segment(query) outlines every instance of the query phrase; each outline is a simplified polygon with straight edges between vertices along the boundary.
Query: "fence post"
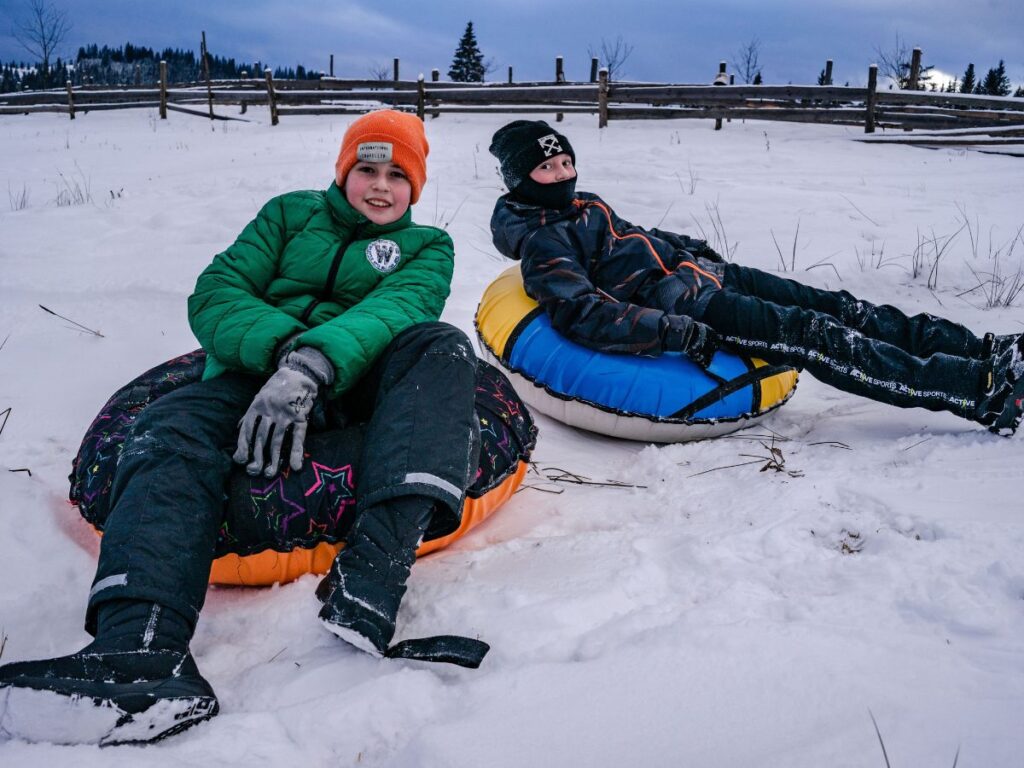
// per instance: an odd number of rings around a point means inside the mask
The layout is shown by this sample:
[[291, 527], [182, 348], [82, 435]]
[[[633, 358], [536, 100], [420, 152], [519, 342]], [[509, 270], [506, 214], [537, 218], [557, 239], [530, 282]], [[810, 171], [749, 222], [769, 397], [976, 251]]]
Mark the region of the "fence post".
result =
[[[726, 74], [727, 61], [720, 61], [718, 73], [714, 79], [712, 85], [715, 86], [725, 86], [728, 82], [728, 77]], [[721, 130], [723, 126], [722, 118], [720, 117], [715, 119], [715, 125], [714, 130]]]
[[824, 81], [823, 85], [828, 86], [832, 86], [832, 80], [833, 60], [831, 59], [826, 60], [824, 75]]
[[591, 61], [590, 76], [590, 82], [593, 83], [597, 82], [598, 68], [599, 62], [597, 57], [592, 57]]
[[912, 52], [912, 56], [907, 87], [910, 90], [917, 90], [920, 75], [922, 55], [922, 50], [916, 46]]
[[420, 73], [417, 80], [417, 116], [421, 121], [421, 122], [425, 120], [425, 82], [423, 74]]
[[877, 98], [877, 79], [878, 65], [872, 64], [869, 69], [866, 104], [865, 133], [873, 133], [875, 130], [875, 110]]
[[513, 84], [513, 67], [510, 65], [508, 68], [508, 82], [509, 84]]
[[270, 111], [272, 126], [276, 126], [279, 122], [275, 90], [273, 85], [271, 68], [267, 67], [265, 70], [265, 76], [268, 98], [268, 103]]
[[555, 83], [564, 83], [565, 79], [563, 65], [563, 56], [556, 56], [555, 63]]
[[210, 78], [208, 57], [205, 31], [202, 31], [201, 49], [201, 53], [203, 60], [203, 69], [207, 87], [208, 95], [208, 103], [210, 120], [214, 120], [213, 101], [212, 90]]
[[329, 76], [333, 78], [334, 76], [334, 54], [332, 53], [329, 60]]
[[167, 63], [164, 59], [159, 62], [160, 90], [160, 94], [159, 111], [160, 119], [167, 120]]
[[[734, 85], [735, 81], [735, 74], [730, 74], [729, 77], [729, 85]], [[726, 123], [731, 123], [731, 117], [726, 118]]]
[[[433, 69], [431, 73], [431, 82], [439, 82], [440, 72], [438, 69]], [[440, 112], [435, 109], [431, 111], [431, 118], [434, 119], [438, 118], [440, 116]], [[437, 101], [433, 99], [432, 103], [432, 107], [437, 106]]]
[[400, 67], [400, 61], [398, 57], [393, 58], [393, 80], [397, 82], [401, 78], [399, 77]]
[[66, 79], [66, 87], [68, 98], [69, 119], [74, 120], [75, 118], [75, 110], [73, 93], [71, 79]]
[[609, 85], [608, 84], [608, 72], [607, 68], [601, 68], [599, 72], [598, 91], [598, 100], [599, 128], [603, 128], [607, 127], [609, 117], [608, 106]]

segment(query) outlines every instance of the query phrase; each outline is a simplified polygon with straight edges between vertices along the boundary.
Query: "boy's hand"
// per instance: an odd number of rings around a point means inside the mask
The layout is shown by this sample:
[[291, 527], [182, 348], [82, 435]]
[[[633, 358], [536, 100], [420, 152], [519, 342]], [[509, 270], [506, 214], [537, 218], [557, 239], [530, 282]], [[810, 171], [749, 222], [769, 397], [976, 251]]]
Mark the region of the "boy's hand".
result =
[[691, 360], [705, 370], [709, 367], [715, 354], [721, 346], [721, 336], [713, 329], [704, 323], [694, 322], [691, 327], [691, 332], [684, 351]]
[[256, 396], [242, 420], [236, 449], [233, 458], [236, 463], [245, 464], [248, 473], [254, 476], [262, 472], [268, 479], [277, 473], [283, 441], [287, 430], [292, 429], [292, 440], [289, 464], [294, 471], [301, 470], [308, 415], [314, 404], [320, 387], [332, 383], [334, 371], [330, 363], [318, 350], [308, 347], [300, 347], [284, 356], [277, 372], [273, 374]]
[[721, 336], [709, 326], [685, 316], [665, 313], [661, 319], [662, 327], [663, 347], [664, 351], [683, 352], [705, 371], [711, 363], [714, 355], [721, 345]]

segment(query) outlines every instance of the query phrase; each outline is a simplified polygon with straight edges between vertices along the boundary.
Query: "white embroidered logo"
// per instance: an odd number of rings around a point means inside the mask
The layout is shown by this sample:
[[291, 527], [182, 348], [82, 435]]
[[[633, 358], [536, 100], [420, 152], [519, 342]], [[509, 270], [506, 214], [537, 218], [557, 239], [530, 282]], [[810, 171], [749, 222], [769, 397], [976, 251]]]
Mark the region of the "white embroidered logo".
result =
[[361, 143], [357, 146], [357, 160], [365, 162], [391, 162], [393, 154], [393, 145], [388, 142], [367, 142]]
[[378, 271], [386, 274], [395, 270], [399, 264], [401, 253], [399, 245], [395, 241], [384, 239], [377, 239], [368, 245], [365, 252], [368, 262]]
[[536, 140], [544, 152], [546, 158], [564, 152], [555, 134], [550, 134]]

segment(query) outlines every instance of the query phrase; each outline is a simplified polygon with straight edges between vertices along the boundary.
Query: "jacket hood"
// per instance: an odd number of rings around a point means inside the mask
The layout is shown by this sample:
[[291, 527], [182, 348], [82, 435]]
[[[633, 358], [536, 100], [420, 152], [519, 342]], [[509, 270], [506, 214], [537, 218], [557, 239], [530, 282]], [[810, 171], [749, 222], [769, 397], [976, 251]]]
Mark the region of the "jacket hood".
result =
[[527, 237], [541, 227], [571, 218], [577, 210], [576, 202], [581, 199], [590, 199], [594, 196], [580, 192], [572, 204], [561, 210], [549, 209], [512, 200], [508, 194], [498, 197], [490, 223], [493, 243], [499, 252], [506, 257], [515, 260], [520, 260], [519, 249]]

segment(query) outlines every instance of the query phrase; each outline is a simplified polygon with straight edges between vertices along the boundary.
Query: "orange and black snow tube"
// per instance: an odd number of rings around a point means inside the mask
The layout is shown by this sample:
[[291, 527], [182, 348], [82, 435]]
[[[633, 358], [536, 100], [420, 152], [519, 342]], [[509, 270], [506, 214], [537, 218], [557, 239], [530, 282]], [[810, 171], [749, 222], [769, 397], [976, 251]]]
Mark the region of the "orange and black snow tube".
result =
[[[326, 573], [354, 518], [359, 428], [311, 433], [306, 439], [307, 459], [301, 472], [286, 471], [271, 479], [249, 477], [241, 467], [232, 472], [223, 525], [219, 532], [210, 580], [211, 584], [257, 586], [292, 581], [307, 573]], [[491, 516], [520, 487], [537, 434], [531, 416], [503, 374], [491, 365], [477, 361], [476, 410], [481, 427], [481, 453], [475, 480], [467, 491], [459, 528], [450, 534], [424, 541], [417, 553], [421, 556], [448, 545]], [[70, 498], [87, 521], [101, 532], [109, 512], [110, 489], [123, 442], [135, 418], [146, 406], [165, 394], [200, 379], [206, 359], [201, 349], [155, 367], [121, 388], [110, 398], [87, 431], [72, 467]]]

